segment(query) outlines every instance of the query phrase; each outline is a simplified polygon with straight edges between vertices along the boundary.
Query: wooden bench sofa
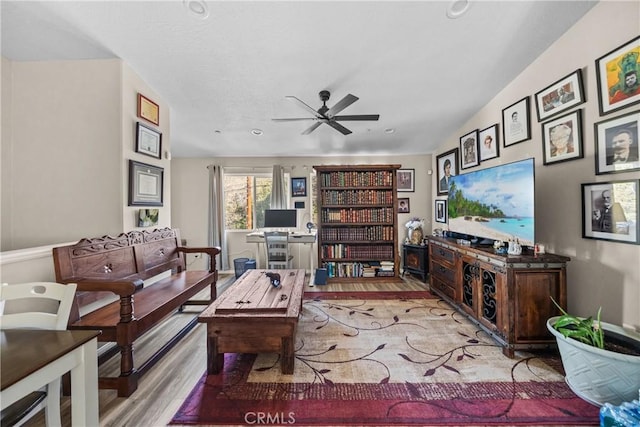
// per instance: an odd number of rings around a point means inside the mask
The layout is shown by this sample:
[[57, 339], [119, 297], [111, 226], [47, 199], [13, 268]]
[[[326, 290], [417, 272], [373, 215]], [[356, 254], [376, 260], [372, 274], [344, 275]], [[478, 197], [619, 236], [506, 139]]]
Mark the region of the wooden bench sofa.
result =
[[[56, 280], [61, 283], [77, 283], [77, 291], [69, 322], [69, 329], [86, 329], [103, 331], [98, 338], [100, 342], [116, 342], [116, 346], [98, 357], [100, 364], [120, 351], [120, 375], [116, 377], [99, 377], [99, 388], [116, 389], [120, 397], [130, 396], [137, 388], [139, 378], [149, 369], [190, 330], [197, 324], [197, 315], [159, 350], [143, 363], [134, 363], [134, 341], [160, 322], [187, 304], [209, 305], [216, 297], [217, 272], [215, 256], [220, 253], [220, 247], [191, 248], [182, 247], [178, 229], [165, 228], [148, 231], [133, 231], [112, 237], [85, 238], [72, 245], [53, 248], [53, 252]], [[208, 271], [187, 271], [185, 256], [188, 252], [207, 254], [210, 260]], [[210, 286], [211, 296], [209, 300], [193, 300], [193, 296]], [[113, 300], [115, 295], [119, 298], [100, 307], [100, 302], [109, 297]], [[146, 283], [153, 278], [158, 280], [150, 284]]]

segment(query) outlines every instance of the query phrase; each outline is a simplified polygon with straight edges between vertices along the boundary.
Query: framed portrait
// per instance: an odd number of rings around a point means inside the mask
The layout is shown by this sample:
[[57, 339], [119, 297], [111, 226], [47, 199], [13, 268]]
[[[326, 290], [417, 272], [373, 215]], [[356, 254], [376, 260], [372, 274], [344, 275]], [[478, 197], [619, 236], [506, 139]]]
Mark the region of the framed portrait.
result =
[[535, 99], [538, 122], [545, 120], [571, 108], [585, 102], [585, 95], [582, 77], [582, 69], [577, 70], [562, 78], [535, 94]]
[[551, 120], [542, 124], [543, 150], [543, 164], [545, 165], [582, 158], [584, 157], [582, 137], [582, 130], [581, 109], [565, 115]]
[[133, 160], [129, 160], [129, 206], [163, 206], [163, 168], [139, 162]]
[[138, 117], [146, 120], [158, 126], [159, 124], [159, 106], [148, 98], [138, 92], [137, 113]]
[[488, 160], [499, 157], [498, 125], [499, 124], [495, 124], [480, 131], [479, 132], [479, 138], [478, 140], [480, 148], [479, 152], [480, 158], [480, 162]]
[[458, 174], [458, 148], [454, 149], [437, 156], [436, 161], [437, 165], [437, 195], [443, 195], [448, 194], [449, 188], [449, 178]]
[[638, 195], [640, 180], [627, 180], [582, 184], [583, 224], [583, 238], [599, 239], [634, 244], [640, 244], [640, 232], [638, 225], [640, 206]]
[[640, 111], [636, 111], [629, 114], [600, 122], [594, 124], [596, 173], [597, 175], [611, 173], [616, 173], [640, 170], [640, 152], [639, 145]]
[[517, 143], [525, 141], [531, 138], [530, 111], [530, 104], [529, 97], [527, 96], [502, 110], [502, 119], [503, 141], [504, 147], [508, 147]]
[[161, 142], [162, 134], [156, 130], [149, 127], [140, 122], [136, 122], [136, 144], [135, 151], [153, 157], [160, 159], [161, 157]]
[[415, 169], [397, 169], [397, 192], [415, 192]]
[[291, 178], [292, 197], [307, 197], [307, 192], [306, 177], [301, 177], [299, 178]]
[[447, 200], [442, 200], [436, 199], [435, 202], [435, 221], [439, 223], [446, 223], [447, 221]]
[[399, 198], [397, 199], [398, 207], [398, 213], [410, 213], [410, 199], [408, 198]]
[[461, 169], [464, 169], [479, 165], [478, 142], [478, 130], [476, 129], [461, 137], [459, 145], [461, 156]]
[[595, 62], [596, 68], [600, 115], [604, 115], [640, 102], [640, 35], [599, 58]]

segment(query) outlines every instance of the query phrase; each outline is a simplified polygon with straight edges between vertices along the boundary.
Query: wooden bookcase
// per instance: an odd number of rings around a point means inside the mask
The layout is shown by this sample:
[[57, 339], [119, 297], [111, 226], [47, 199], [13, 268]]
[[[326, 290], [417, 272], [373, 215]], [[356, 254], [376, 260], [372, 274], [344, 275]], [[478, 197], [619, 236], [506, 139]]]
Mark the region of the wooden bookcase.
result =
[[397, 222], [397, 194], [396, 171], [402, 166], [397, 164], [386, 165], [351, 165], [341, 166], [331, 165], [313, 166], [317, 172], [318, 240], [318, 266], [327, 269], [327, 276], [330, 281], [391, 280], [399, 280], [399, 260]]

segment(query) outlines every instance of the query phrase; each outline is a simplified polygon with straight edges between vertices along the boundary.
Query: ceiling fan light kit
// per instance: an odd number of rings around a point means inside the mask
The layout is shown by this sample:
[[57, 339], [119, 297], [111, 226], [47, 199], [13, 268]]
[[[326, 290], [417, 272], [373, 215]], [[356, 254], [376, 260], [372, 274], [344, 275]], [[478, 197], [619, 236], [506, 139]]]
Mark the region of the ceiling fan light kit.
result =
[[286, 96], [286, 98], [291, 100], [311, 114], [314, 117], [302, 118], [287, 118], [271, 119], [274, 121], [291, 121], [312, 120], [316, 121], [312, 125], [302, 132], [302, 135], [310, 134], [322, 124], [326, 124], [345, 135], [353, 133], [348, 129], [337, 121], [376, 121], [380, 118], [378, 114], [360, 115], [343, 115], [341, 116], [335, 115], [360, 99], [352, 94], [347, 95], [338, 102], [331, 108], [327, 107], [326, 103], [330, 98], [330, 92], [326, 90], [319, 91], [319, 97], [323, 104], [317, 111], [295, 96]]

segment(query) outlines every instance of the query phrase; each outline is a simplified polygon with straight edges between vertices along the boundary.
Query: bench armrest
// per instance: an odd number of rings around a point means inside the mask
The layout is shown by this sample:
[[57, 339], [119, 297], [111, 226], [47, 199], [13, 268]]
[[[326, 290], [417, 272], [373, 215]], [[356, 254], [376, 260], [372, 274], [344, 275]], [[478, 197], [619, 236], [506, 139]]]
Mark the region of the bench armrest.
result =
[[177, 252], [192, 253], [204, 253], [209, 255], [210, 261], [209, 272], [213, 272], [216, 271], [216, 265], [215, 256], [221, 253], [221, 247], [177, 247]]
[[106, 291], [111, 292], [121, 297], [127, 297], [132, 295], [143, 288], [143, 281], [139, 279], [128, 281], [91, 280], [80, 279], [76, 281], [77, 285], [77, 291]]

